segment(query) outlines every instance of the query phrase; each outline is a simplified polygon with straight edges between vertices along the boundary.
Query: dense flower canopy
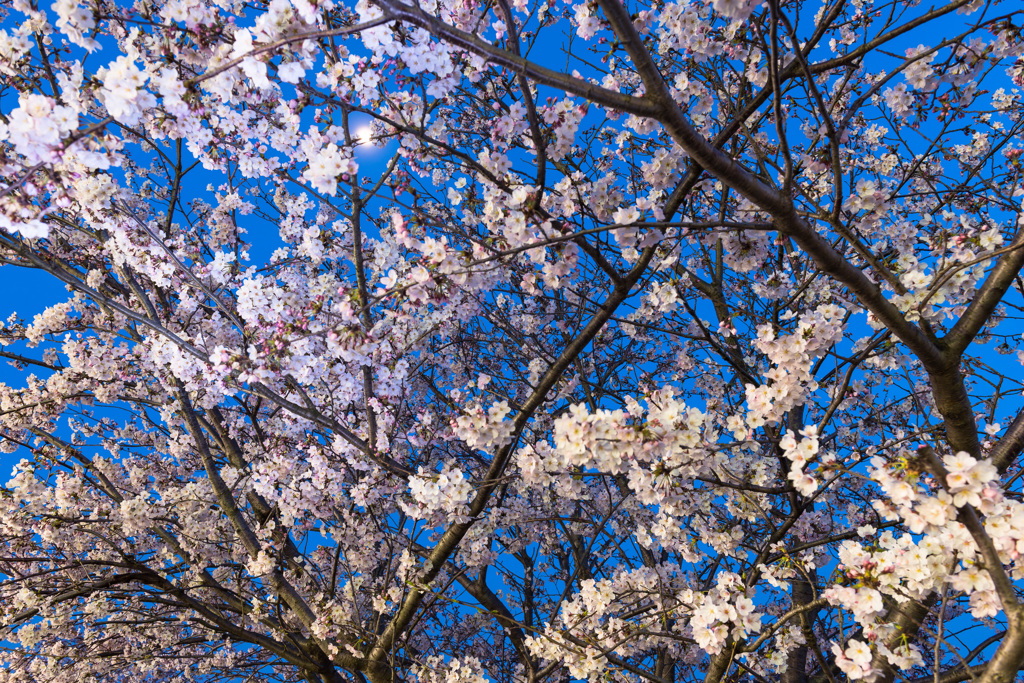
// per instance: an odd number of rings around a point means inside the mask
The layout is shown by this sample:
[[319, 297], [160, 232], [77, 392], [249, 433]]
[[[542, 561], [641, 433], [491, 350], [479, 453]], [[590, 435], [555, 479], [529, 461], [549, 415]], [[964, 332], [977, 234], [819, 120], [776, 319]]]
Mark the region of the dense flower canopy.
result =
[[0, 445], [14, 474], [0, 491], [0, 682], [268, 681], [423, 683], [607, 681], [1008, 683], [1024, 665], [1023, 349], [1024, 8], [1011, 1], [797, 0], [137, 0], [6, 0], [0, 4], [0, 257], [9, 289], [28, 268], [66, 287], [66, 296], [42, 304], [28, 296], [0, 326], [0, 356], [10, 363], [0, 386]]

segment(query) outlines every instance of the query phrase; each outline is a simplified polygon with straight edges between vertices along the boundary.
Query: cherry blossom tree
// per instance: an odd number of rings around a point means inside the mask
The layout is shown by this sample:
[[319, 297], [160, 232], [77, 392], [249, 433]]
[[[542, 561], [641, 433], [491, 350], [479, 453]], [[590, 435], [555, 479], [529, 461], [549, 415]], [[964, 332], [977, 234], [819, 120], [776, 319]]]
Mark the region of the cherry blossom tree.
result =
[[1024, 372], [1024, 220], [1024, 8], [1014, 1], [798, 0], [272, 0], [4, 1], [0, 41], [0, 257], [9, 292], [29, 268], [66, 287], [67, 295], [34, 310], [28, 297], [3, 324], [0, 354], [11, 365], [0, 388], [0, 443], [15, 471], [0, 493], [0, 682], [271, 681], [413, 683], [608, 681], [1009, 683], [1024, 665]]

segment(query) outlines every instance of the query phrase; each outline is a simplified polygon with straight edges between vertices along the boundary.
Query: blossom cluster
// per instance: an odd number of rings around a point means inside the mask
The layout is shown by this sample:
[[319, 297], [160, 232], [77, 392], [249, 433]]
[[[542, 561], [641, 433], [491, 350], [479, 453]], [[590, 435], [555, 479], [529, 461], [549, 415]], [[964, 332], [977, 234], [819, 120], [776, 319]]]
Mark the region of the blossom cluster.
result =
[[[903, 519], [910, 531], [920, 537], [883, 532], [871, 548], [851, 540], [843, 543], [838, 557], [848, 584], [829, 587], [823, 595], [831, 602], [850, 611], [868, 636], [868, 641], [850, 640], [845, 646], [833, 645], [837, 665], [853, 680], [873, 677], [875, 656], [882, 656], [891, 664], [905, 670], [922, 663], [922, 655], [914, 644], [894, 642], [893, 625], [877, 619], [887, 611], [885, 598], [920, 600], [945, 584], [969, 597], [970, 611], [977, 619], [997, 615], [1002, 608], [989, 573], [975, 564], [979, 546], [960, 520], [957, 510], [968, 505], [986, 513], [984, 527], [1004, 562], [1010, 566], [1013, 577], [1024, 575], [1018, 560], [1024, 547], [1024, 504], [1004, 497], [995, 482], [998, 472], [991, 463], [960, 452], [943, 456], [944, 477], [931, 492], [923, 488], [919, 471], [907, 466], [895, 467], [878, 457], [872, 460], [873, 476], [892, 503], [876, 501], [875, 506], [884, 519]], [[905, 456], [903, 463], [916, 463], [914, 456]], [[864, 527], [864, 534], [874, 533], [873, 527]]]
[[58, 152], [63, 139], [78, 126], [78, 114], [70, 107], [58, 104], [52, 98], [39, 94], [24, 94], [19, 97], [19, 106], [12, 111], [6, 124], [0, 123], [0, 140], [8, 140], [19, 154], [24, 155], [27, 164], [35, 164], [53, 160]]
[[466, 413], [456, 418], [453, 426], [455, 435], [465, 441], [470, 448], [480, 449], [493, 452], [509, 443], [513, 437], [514, 422], [505, 418], [512, 412], [507, 402], [503, 401], [491, 405], [486, 410], [479, 406], [469, 408]]
[[757, 633], [761, 627], [761, 617], [739, 576], [731, 572], [722, 572], [717, 575], [715, 588], [704, 594], [699, 605], [693, 612], [690, 621], [696, 643], [709, 654], [720, 653], [729, 638], [738, 639], [746, 638], [750, 633]]
[[758, 328], [756, 347], [769, 358], [773, 366], [766, 374], [771, 384], [762, 385], [746, 384], [747, 405], [749, 412], [747, 419], [748, 426], [754, 428], [777, 420], [789, 410], [803, 404], [818, 385], [810, 373], [811, 365], [815, 358], [841, 339], [845, 325], [846, 310], [834, 304], [826, 304], [801, 315], [793, 332], [777, 336], [771, 326], [765, 325]]
[[443, 657], [437, 655], [428, 657], [420, 664], [415, 667], [414, 674], [418, 683], [485, 683], [489, 680], [479, 659], [471, 656], [456, 658], [445, 661]]
[[405, 512], [415, 519], [428, 519], [438, 512], [457, 514], [462, 512], [472, 493], [472, 486], [463, 472], [449, 463], [445, 463], [440, 473], [436, 474], [425, 472], [421, 467], [418, 474], [409, 478], [409, 487], [412, 504], [401, 504]]
[[707, 415], [698, 409], [687, 405], [677, 396], [673, 387], [665, 387], [646, 396], [647, 409], [630, 396], [626, 410], [598, 410], [591, 413], [584, 404], [576, 404], [554, 421], [552, 442], [526, 446], [518, 453], [517, 458], [526, 484], [535, 485], [556, 480], [575, 468], [593, 469], [611, 474], [626, 474], [631, 488], [643, 503], [648, 504], [665, 500], [672, 495], [671, 491], [710, 466], [706, 456], [703, 432]]
[[798, 441], [796, 437], [792, 431], [787, 431], [780, 443], [783, 454], [791, 463], [791, 467], [788, 477], [797, 491], [806, 496], [812, 495], [821, 483], [813, 476], [806, 472], [805, 468], [809, 461], [815, 458], [819, 451], [819, 440], [817, 429], [812, 426], [799, 431], [803, 438]]

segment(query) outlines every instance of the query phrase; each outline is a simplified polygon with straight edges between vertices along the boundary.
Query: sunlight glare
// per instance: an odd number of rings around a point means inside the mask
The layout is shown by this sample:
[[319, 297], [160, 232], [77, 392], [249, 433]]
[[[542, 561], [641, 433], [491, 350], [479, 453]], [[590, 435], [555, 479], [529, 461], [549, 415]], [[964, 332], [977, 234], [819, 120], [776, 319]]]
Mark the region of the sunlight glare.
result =
[[370, 126], [362, 126], [356, 130], [356, 137], [359, 144], [373, 144], [373, 133]]

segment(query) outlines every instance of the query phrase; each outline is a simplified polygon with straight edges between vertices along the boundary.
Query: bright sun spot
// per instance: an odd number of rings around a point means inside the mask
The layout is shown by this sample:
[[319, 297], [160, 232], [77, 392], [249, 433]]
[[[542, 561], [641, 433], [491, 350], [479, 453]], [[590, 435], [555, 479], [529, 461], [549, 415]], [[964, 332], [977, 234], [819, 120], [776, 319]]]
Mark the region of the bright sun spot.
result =
[[368, 126], [363, 126], [356, 130], [356, 136], [360, 144], [372, 144], [372, 129]]

